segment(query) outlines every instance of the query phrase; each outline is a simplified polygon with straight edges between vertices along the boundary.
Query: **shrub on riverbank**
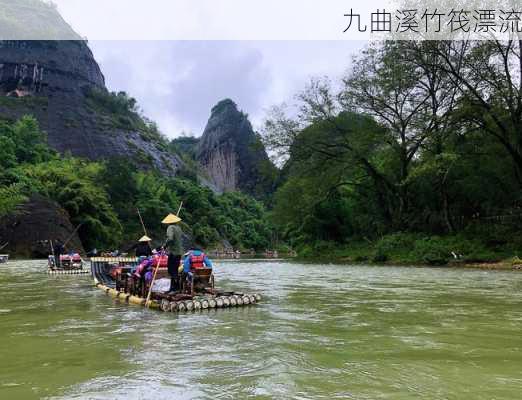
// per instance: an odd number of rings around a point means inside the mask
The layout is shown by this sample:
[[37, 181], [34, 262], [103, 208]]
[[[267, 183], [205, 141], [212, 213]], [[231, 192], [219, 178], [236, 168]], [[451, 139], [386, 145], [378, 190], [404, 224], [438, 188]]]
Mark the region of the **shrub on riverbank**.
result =
[[299, 257], [310, 259], [326, 259], [338, 261], [409, 264], [436, 265], [444, 265], [454, 262], [476, 263], [485, 262], [494, 262], [506, 259], [513, 255], [513, 243], [507, 243], [502, 246], [492, 247], [479, 238], [469, 237], [462, 235], [434, 236], [418, 233], [396, 233], [386, 235], [375, 241], [365, 240], [352, 240], [345, 243], [319, 242], [314, 245], [308, 244], [299, 248], [298, 253]]

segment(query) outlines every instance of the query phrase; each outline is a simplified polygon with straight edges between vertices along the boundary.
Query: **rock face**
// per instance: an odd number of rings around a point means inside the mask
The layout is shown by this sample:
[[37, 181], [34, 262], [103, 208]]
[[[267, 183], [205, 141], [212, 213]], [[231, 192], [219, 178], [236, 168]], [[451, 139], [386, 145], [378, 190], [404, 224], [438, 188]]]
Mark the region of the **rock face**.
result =
[[[9, 254], [12, 256], [16, 256], [28, 258], [37, 258], [46, 257], [50, 251], [49, 240], [59, 240], [63, 243], [70, 237], [74, 230], [74, 228], [69, 220], [69, 214], [54, 202], [39, 195], [33, 195], [27, 202], [17, 207], [15, 212], [0, 219], [0, 243], [10, 242], [8, 246], [1, 251]], [[85, 253], [77, 234], [74, 234], [66, 247]]]
[[255, 134], [247, 116], [239, 110], [232, 100], [227, 99], [218, 103], [212, 110], [210, 118], [198, 145], [197, 154], [197, 159], [202, 168], [203, 172], [220, 192], [241, 191], [255, 196], [259, 198], [272, 191], [273, 179], [275, 168], [270, 161], [263, 146]]
[[133, 121], [116, 109], [115, 98], [106, 91], [104, 77], [85, 41], [0, 41], [0, 117], [14, 120], [24, 115], [33, 115], [39, 122], [42, 129], [47, 132], [49, 145], [60, 152], [70, 151], [74, 155], [94, 160], [117, 156], [131, 156], [151, 163], [167, 174], [174, 174], [181, 164], [181, 160], [163, 149], [150, 136], [136, 128], [137, 125], [147, 127], [139, 116], [132, 114]]

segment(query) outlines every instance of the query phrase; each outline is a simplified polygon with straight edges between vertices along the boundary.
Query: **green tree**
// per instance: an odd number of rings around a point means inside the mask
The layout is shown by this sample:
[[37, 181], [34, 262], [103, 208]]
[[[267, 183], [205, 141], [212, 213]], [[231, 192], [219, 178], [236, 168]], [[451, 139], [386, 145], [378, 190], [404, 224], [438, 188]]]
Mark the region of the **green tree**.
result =
[[83, 224], [78, 231], [83, 244], [88, 248], [97, 247], [114, 246], [118, 244], [121, 238], [122, 228], [103, 185], [99, 185], [99, 179], [103, 166], [98, 163], [89, 162], [73, 158], [64, 158], [37, 164], [28, 164], [18, 168], [24, 175], [23, 182], [28, 190], [36, 191], [54, 200], [59, 204], [69, 213], [72, 222], [76, 225]]

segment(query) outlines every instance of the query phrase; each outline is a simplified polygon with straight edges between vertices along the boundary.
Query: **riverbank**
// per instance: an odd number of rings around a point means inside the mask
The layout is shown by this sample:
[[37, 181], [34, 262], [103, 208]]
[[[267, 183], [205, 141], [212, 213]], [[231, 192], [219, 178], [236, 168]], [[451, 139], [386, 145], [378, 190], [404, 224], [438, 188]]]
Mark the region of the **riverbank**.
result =
[[[462, 262], [458, 260], [436, 265], [423, 262], [412, 262], [394, 261], [378, 262], [355, 260], [349, 257], [345, 257], [341, 258], [331, 258], [331, 264], [369, 265], [398, 266], [419, 266], [432, 267], [436, 266], [440, 267], [459, 268], [510, 271], [522, 271], [522, 260], [515, 262], [514, 259], [506, 259], [494, 262]], [[320, 258], [308, 258], [296, 257], [294, 260], [298, 262], [304, 262], [308, 263], [321, 262]]]
[[[507, 271], [512, 270], [518, 270], [522, 271], [522, 260], [516, 261], [512, 258], [493, 262], [462, 262], [457, 260], [448, 262], [449, 263], [435, 265], [422, 262], [410, 262], [394, 261], [378, 262], [355, 260], [349, 257], [345, 257], [341, 258], [331, 258], [333, 264], [369, 265], [407, 266], [419, 266], [432, 267], [436, 266], [443, 267], [466, 268], [472, 269], [499, 270]], [[296, 257], [295, 261], [311, 263], [320, 261], [320, 258], [308, 258]]]
[[475, 237], [466, 237], [461, 235], [447, 236], [428, 236], [420, 234], [404, 233], [398, 233], [384, 236], [377, 240], [365, 240], [351, 241], [342, 244], [330, 242], [319, 242], [301, 247], [298, 252], [300, 260], [328, 261], [337, 263], [398, 265], [454, 266], [459, 267], [493, 269], [522, 269], [522, 260], [519, 256], [522, 245], [516, 242], [517, 239], [507, 240], [486, 241]]

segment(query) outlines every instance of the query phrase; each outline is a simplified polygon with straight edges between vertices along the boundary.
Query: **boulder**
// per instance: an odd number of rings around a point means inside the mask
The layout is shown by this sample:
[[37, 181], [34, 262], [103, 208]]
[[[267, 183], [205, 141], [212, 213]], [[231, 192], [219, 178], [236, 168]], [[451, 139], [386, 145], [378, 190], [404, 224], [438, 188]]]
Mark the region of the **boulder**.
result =
[[0, 240], [2, 244], [8, 242], [8, 246], [1, 251], [7, 253], [12, 256], [28, 258], [38, 258], [47, 257], [50, 251], [50, 240], [59, 240], [63, 243], [71, 237], [67, 245], [67, 250], [76, 250], [83, 254], [85, 253], [77, 233], [73, 234], [75, 227], [71, 224], [68, 213], [53, 201], [40, 195], [32, 195], [26, 202], [18, 206], [14, 212], [0, 219]]

